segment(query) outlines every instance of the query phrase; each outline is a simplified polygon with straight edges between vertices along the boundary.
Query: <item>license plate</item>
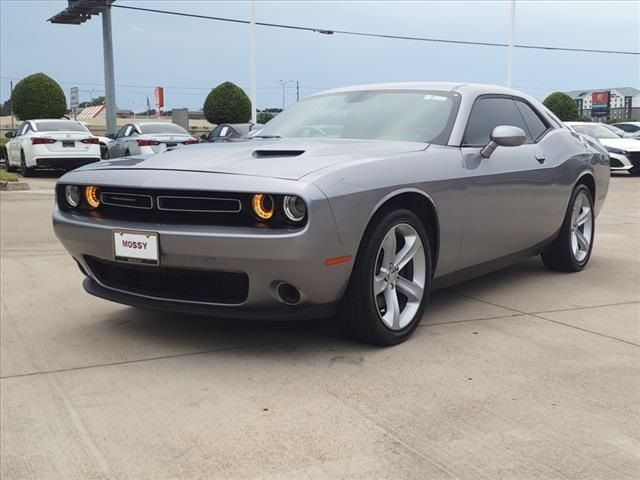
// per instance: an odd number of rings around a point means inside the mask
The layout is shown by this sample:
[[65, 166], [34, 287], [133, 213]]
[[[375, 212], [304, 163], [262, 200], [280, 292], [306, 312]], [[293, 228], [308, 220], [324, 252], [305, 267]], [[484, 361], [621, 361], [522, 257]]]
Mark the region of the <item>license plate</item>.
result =
[[62, 142], [62, 146], [65, 147], [75, 147], [75, 141], [71, 141], [63, 140]]
[[158, 266], [159, 262], [158, 234], [153, 232], [113, 231], [114, 258], [117, 261], [138, 263]]
[[178, 145], [175, 143], [167, 143], [166, 146], [168, 148], [176, 147]]

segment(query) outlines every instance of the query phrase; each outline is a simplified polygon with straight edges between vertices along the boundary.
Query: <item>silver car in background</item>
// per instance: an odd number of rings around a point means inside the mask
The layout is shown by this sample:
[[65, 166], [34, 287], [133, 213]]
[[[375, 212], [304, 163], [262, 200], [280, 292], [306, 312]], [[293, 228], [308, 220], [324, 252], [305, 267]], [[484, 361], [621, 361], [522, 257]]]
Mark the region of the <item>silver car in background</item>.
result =
[[109, 158], [115, 158], [133, 155], [145, 155], [163, 152], [168, 149], [182, 145], [186, 145], [199, 143], [199, 141], [192, 136], [182, 127], [173, 123], [161, 122], [147, 122], [143, 123], [131, 123], [123, 126], [112, 139], [114, 141], [108, 144]]
[[597, 139], [606, 149], [610, 156], [610, 161], [611, 171], [616, 172], [628, 172], [632, 175], [640, 175], [640, 141], [633, 138], [623, 138], [617, 133], [611, 130], [610, 126], [597, 123], [585, 122], [565, 122], [578, 133]]
[[430, 292], [539, 254], [550, 269], [573, 273], [585, 268], [592, 251], [596, 218], [608, 193], [609, 155], [563, 124], [538, 101], [518, 91], [496, 86], [440, 83], [403, 83], [350, 87], [317, 94], [295, 104], [267, 124], [253, 139], [243, 142], [204, 144], [151, 156], [105, 161], [67, 174], [58, 181], [53, 221], [56, 235], [84, 272], [84, 288], [93, 295], [129, 305], [224, 317], [298, 319], [339, 314], [351, 333], [361, 340], [380, 345], [398, 344], [408, 338], [421, 320]]

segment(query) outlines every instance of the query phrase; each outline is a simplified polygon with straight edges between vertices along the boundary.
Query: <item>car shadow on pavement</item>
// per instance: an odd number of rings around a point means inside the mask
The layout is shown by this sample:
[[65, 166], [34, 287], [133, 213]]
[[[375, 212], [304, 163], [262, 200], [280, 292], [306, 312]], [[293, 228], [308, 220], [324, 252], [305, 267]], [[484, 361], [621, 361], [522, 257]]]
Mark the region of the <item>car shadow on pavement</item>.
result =
[[[187, 348], [204, 352], [254, 346], [277, 346], [282, 350], [295, 351], [303, 347], [312, 350], [329, 346], [353, 347], [359, 344], [363, 349], [376, 348], [360, 344], [349, 339], [338, 317], [324, 319], [292, 321], [271, 321], [233, 320], [211, 317], [140, 309], [121, 306], [111, 311], [103, 318], [102, 327], [117, 336], [126, 336], [128, 340], [145, 343], [155, 343], [173, 350]], [[494, 289], [532, 281], [532, 278], [557, 274], [546, 270], [539, 259], [535, 258], [494, 273], [489, 274], [452, 287], [434, 292], [420, 326], [427, 326], [431, 323], [446, 323], [450, 310], [455, 307], [461, 296], [458, 291], [465, 291], [489, 285]]]

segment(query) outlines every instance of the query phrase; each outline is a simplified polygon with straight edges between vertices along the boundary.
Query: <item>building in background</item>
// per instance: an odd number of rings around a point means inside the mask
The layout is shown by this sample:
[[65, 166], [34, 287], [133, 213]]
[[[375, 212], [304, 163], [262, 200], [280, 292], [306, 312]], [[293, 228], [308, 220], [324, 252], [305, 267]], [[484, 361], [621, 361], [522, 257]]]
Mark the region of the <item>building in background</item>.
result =
[[608, 88], [592, 90], [578, 90], [565, 93], [573, 98], [578, 108], [580, 117], [589, 117], [594, 121], [602, 122], [613, 119], [640, 121], [640, 90], [630, 87], [622, 87], [618, 88]]

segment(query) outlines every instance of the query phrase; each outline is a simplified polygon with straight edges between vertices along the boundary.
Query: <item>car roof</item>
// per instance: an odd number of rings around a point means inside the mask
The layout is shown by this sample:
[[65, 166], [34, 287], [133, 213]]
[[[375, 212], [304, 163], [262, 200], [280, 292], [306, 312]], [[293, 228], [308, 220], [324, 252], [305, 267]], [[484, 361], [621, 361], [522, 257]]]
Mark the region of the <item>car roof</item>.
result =
[[529, 97], [521, 92], [513, 89], [498, 85], [452, 82], [397, 82], [395, 83], [385, 83], [357, 85], [337, 88], [328, 90], [311, 95], [311, 97], [318, 95], [347, 92], [377, 90], [415, 90], [459, 92], [465, 94], [473, 94], [477, 95], [486, 94], [500, 94], [522, 96]]

